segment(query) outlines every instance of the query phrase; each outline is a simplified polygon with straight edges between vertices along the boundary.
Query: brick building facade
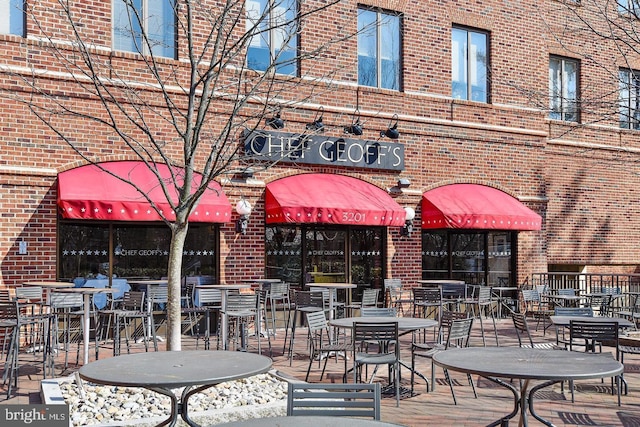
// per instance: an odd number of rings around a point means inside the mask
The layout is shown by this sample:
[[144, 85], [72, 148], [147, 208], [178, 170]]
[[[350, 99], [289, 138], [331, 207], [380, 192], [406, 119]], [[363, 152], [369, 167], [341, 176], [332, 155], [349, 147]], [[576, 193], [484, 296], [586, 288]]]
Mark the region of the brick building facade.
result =
[[[344, 128], [358, 116], [364, 124], [363, 135], [347, 135], [350, 140], [403, 145], [403, 170], [322, 164], [279, 163], [265, 170], [256, 162], [251, 180], [222, 175], [219, 181], [232, 207], [243, 197], [253, 205], [246, 234], [236, 232], [237, 214], [233, 211], [231, 221], [215, 224], [216, 280], [232, 282], [251, 277], [278, 276], [268, 268], [267, 244], [271, 233], [265, 213], [265, 189], [276, 180], [308, 172], [346, 175], [384, 190], [401, 206], [416, 209], [415, 230], [407, 237], [399, 226], [374, 227], [384, 244], [376, 278], [400, 278], [411, 284], [421, 278], [453, 276], [455, 272], [427, 272], [425, 265], [425, 238], [421, 226], [422, 194], [448, 184], [468, 183], [495, 188], [512, 196], [542, 217], [541, 229], [516, 231], [509, 252], [513, 259], [506, 275], [510, 284], [521, 284], [533, 273], [566, 268], [581, 271], [635, 272], [640, 263], [638, 201], [640, 145], [637, 127], [622, 128], [618, 100], [620, 89], [619, 70], [640, 69], [637, 54], [622, 55], [613, 42], [608, 42], [587, 31], [565, 31], [583, 27], [576, 14], [585, 14], [590, 21], [599, 22], [592, 4], [605, 2], [561, 2], [554, 0], [534, 2], [472, 1], [446, 2], [386, 0], [344, 1], [307, 17], [298, 34], [297, 46], [304, 51], [326, 44], [338, 34], [355, 34], [362, 11], [399, 20], [400, 52], [387, 52], [388, 40], [380, 40], [379, 50], [400, 58], [397, 88], [359, 83], [359, 51], [362, 62], [364, 38], [351, 37], [328, 47], [319, 57], [300, 60], [293, 77], [297, 85], [273, 98], [280, 106], [286, 129], [259, 128], [274, 135], [282, 131], [302, 133], [322, 106], [325, 138], [346, 138]], [[83, 151], [84, 160], [48, 128], [22, 102], [31, 92], [26, 82], [38, 74], [38, 85], [91, 111], [99, 111], [100, 106], [78, 90], [67, 69], [53, 60], [42, 32], [52, 33], [59, 48], [70, 38], [71, 27], [65, 22], [56, 1], [28, 1], [22, 34], [0, 34], [0, 89], [3, 94], [0, 175], [0, 210], [2, 214], [0, 280], [6, 286], [30, 279], [68, 279], [85, 272], [61, 273], [60, 227], [65, 221], [57, 206], [57, 178], [60, 173], [88, 164], [88, 159], [105, 162], [136, 159], [113, 134], [80, 120], [60, 124]], [[74, 16], [82, 16], [82, 30], [99, 56], [132, 81], [150, 82], [138, 55], [114, 48], [112, 2], [85, 1], [72, 4]], [[474, 100], [474, 88], [469, 88], [470, 100], [452, 93], [452, 82], [459, 71], [470, 71], [453, 59], [452, 29], [468, 37], [481, 36], [488, 56], [471, 58], [487, 75], [484, 99]], [[580, 105], [576, 110], [559, 108], [557, 117], [550, 114], [550, 64], [577, 65], [577, 96], [560, 97]], [[349, 225], [322, 224], [292, 231], [300, 238], [321, 231], [326, 241]], [[304, 282], [319, 270], [304, 257], [294, 281]], [[181, 65], [186, 49], [177, 30], [176, 58], [164, 58], [168, 66]], [[392, 141], [379, 135], [396, 119], [400, 137]], [[614, 10], [613, 18], [637, 28], [636, 20]], [[275, 74], [283, 89], [293, 76]], [[322, 2], [301, 1], [301, 12]], [[400, 178], [410, 181], [408, 188], [397, 188]], [[353, 280], [354, 268], [338, 280]], [[486, 243], [473, 257], [486, 256]], [[47, 26], [41, 31], [31, 14]], [[214, 113], [224, 116], [224, 101]], [[160, 130], [167, 125], [157, 121], [151, 124]], [[26, 242], [26, 253], [20, 254], [20, 242]], [[354, 266], [347, 251], [345, 266]], [[482, 78], [470, 72], [468, 79]], [[200, 20], [195, 29], [206, 28]]]

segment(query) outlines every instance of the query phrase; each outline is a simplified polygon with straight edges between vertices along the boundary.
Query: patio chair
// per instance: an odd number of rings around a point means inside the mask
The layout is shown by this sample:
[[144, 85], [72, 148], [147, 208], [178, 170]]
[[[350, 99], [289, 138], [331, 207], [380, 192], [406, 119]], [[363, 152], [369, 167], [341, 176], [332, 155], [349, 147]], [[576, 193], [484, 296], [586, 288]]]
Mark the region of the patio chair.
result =
[[251, 294], [232, 294], [228, 295], [225, 309], [221, 314], [227, 316], [229, 331], [226, 337], [233, 337], [236, 347], [242, 350], [246, 350], [248, 342], [248, 330], [252, 321], [254, 324], [255, 332], [258, 342], [258, 349], [261, 354], [260, 325], [260, 316], [258, 312], [258, 308], [260, 303], [258, 294], [255, 293]]
[[[429, 392], [429, 381], [421, 374], [416, 370], [415, 363], [416, 357], [422, 357], [430, 359], [438, 351], [443, 351], [446, 345], [445, 339], [449, 336], [449, 331], [454, 320], [459, 320], [469, 318], [468, 313], [464, 312], [444, 311], [440, 320], [436, 337], [437, 341], [416, 341], [415, 337], [420, 335], [415, 335], [411, 347], [411, 394], [413, 394], [415, 379], [415, 375], [420, 376], [426, 383], [427, 392]], [[435, 389], [435, 371], [432, 365], [431, 374], [431, 380], [432, 388]]]
[[268, 299], [271, 316], [271, 326], [273, 335], [277, 334], [276, 333], [277, 311], [279, 306], [283, 309], [285, 322], [285, 328], [286, 326], [286, 320], [289, 317], [291, 308], [290, 299], [290, 287], [289, 283], [283, 282], [271, 283], [268, 293]]
[[[619, 324], [616, 322], [604, 322], [598, 323], [583, 321], [577, 319], [570, 322], [570, 330], [569, 351], [573, 351], [578, 340], [582, 341], [580, 346], [583, 347], [585, 352], [589, 352], [596, 353], [596, 346], [599, 352], [602, 352], [602, 346], [606, 345], [614, 348], [614, 352], [613, 357], [620, 362], [619, 339]], [[612, 378], [612, 395], [617, 390], [618, 406], [621, 406], [621, 393], [622, 383], [625, 381], [622, 374]], [[572, 403], [574, 400], [574, 391], [573, 382], [570, 381], [571, 392], [572, 396]]]
[[442, 312], [442, 303], [443, 305], [442, 290], [440, 287], [434, 288], [412, 288], [413, 301], [412, 302], [412, 308], [413, 318], [418, 316], [426, 318], [432, 317], [435, 319], [439, 320]]
[[[221, 308], [222, 300], [222, 293], [221, 289], [207, 288], [194, 289], [196, 285], [187, 283], [186, 287], [192, 298], [188, 304], [181, 309], [182, 315], [187, 316], [183, 321], [183, 325], [188, 327], [196, 337], [196, 349], [198, 349], [200, 336], [203, 336], [205, 349], [210, 349], [211, 319], [218, 319], [218, 315]], [[218, 338], [217, 345], [219, 349], [219, 335], [217, 330], [215, 334]], [[204, 323], [204, 331], [200, 332], [201, 323]], [[211, 312], [217, 313], [211, 317]], [[221, 322], [216, 321], [217, 325]]]
[[[68, 365], [68, 354], [70, 350], [70, 345], [73, 341], [77, 343], [76, 358], [76, 366], [79, 362], [80, 346], [82, 331], [82, 327], [81, 323], [83, 311], [83, 296], [80, 294], [56, 292], [51, 292], [49, 300], [53, 316], [52, 329], [51, 335], [53, 342], [52, 347], [57, 348], [61, 337], [65, 355], [64, 360], [64, 368], [67, 369]], [[60, 331], [59, 326], [60, 321], [62, 321], [62, 331]]]
[[[399, 406], [400, 394], [400, 347], [398, 344], [398, 322], [376, 322], [372, 323], [362, 322], [355, 322], [352, 335], [353, 349], [353, 366], [354, 382], [362, 382], [363, 377], [362, 374], [364, 368], [373, 365], [374, 369], [368, 382], [372, 383], [375, 377], [377, 370], [380, 365], [387, 365], [389, 368], [389, 382], [395, 385], [396, 404]], [[372, 350], [371, 342], [378, 342], [378, 349]]]
[[352, 347], [350, 343], [333, 341], [332, 343], [330, 340], [329, 325], [324, 311], [313, 312], [305, 313], [308, 326], [309, 342], [310, 346], [309, 363], [304, 381], [308, 381], [309, 376], [312, 364], [317, 359], [319, 365], [324, 358], [324, 362], [320, 378], [320, 381], [322, 381], [326, 368], [328, 360], [333, 353], [337, 361], [338, 355], [341, 353], [344, 360], [344, 370], [343, 375], [346, 375], [347, 369], [347, 359], [348, 353], [352, 351]]
[[514, 325], [516, 334], [520, 347], [524, 348], [547, 349], [558, 349], [557, 343], [545, 342], [534, 343], [529, 328], [526, 317], [523, 313], [518, 313], [514, 312], [511, 317]]
[[401, 279], [395, 279], [389, 278], [384, 280], [385, 302], [385, 306], [390, 307], [395, 307], [398, 314], [404, 315], [404, 309], [405, 305], [410, 305], [412, 302], [411, 294], [408, 290], [404, 289]]
[[[380, 420], [381, 414], [380, 407], [381, 397], [380, 384], [359, 384], [315, 383], [317, 384], [289, 382], [287, 398], [287, 416], [327, 416], [369, 418], [375, 420]], [[338, 419], [336, 425], [343, 424]]]
[[[474, 318], [467, 318], [463, 319], [456, 319], [452, 320], [450, 325], [445, 343], [438, 345], [431, 349], [424, 351], [412, 351], [412, 369], [416, 368], [414, 360], [416, 356], [431, 359], [432, 364], [431, 368], [432, 372], [432, 387], [435, 387], [435, 373], [434, 375], [435, 365], [433, 362], [433, 356], [438, 353], [454, 347], [467, 347], [469, 343], [469, 339]], [[449, 385], [455, 406], [457, 401], [451, 379], [448, 370], [444, 369], [445, 379]], [[471, 386], [475, 397], [477, 398], [477, 394], [473, 380], [470, 374], [466, 375]]]
[[543, 324], [543, 335], [545, 335], [547, 328], [552, 324], [549, 322], [550, 316], [554, 314], [554, 312], [550, 307], [550, 302], [541, 299], [541, 294], [535, 289], [522, 289], [522, 298], [524, 305], [524, 312], [526, 317], [531, 317], [536, 319], [536, 331], [537, 331], [541, 320]]
[[353, 317], [356, 310], [361, 310], [365, 307], [378, 307], [379, 289], [367, 288], [363, 290], [361, 300], [357, 302], [345, 306], [346, 311], [348, 317]]
[[[145, 347], [145, 351], [148, 351], [149, 332], [151, 332], [154, 345], [154, 350], [157, 351], [157, 341], [154, 328], [151, 328], [150, 312], [145, 306], [145, 291], [129, 291], [124, 294], [119, 307], [112, 309], [98, 311], [99, 323], [102, 325], [109, 324], [108, 319], [113, 318], [114, 329], [113, 336], [114, 343], [113, 348], [113, 356], [121, 354], [121, 332], [124, 331], [125, 335], [125, 342], [127, 349], [127, 353], [130, 353], [130, 341], [141, 336]], [[103, 333], [107, 333], [104, 326], [98, 327]], [[96, 354], [100, 346], [96, 345]], [[95, 334], [97, 340], [99, 334]]]
[[[592, 307], [556, 307], [554, 310], [554, 315], [557, 316], [585, 317], [593, 317], [594, 313]], [[567, 327], [555, 325], [556, 337], [556, 346], [564, 345], [566, 349], [569, 345], [569, 339], [566, 335], [567, 331]]]
[[313, 291], [307, 291], [295, 290], [292, 291], [293, 311], [292, 315], [287, 318], [284, 343], [283, 349], [283, 353], [287, 352], [287, 337], [289, 337], [288, 348], [288, 355], [290, 364], [291, 366], [295, 344], [295, 338], [296, 326], [298, 322], [298, 315], [305, 313], [321, 311], [325, 310], [323, 295], [321, 292]]
[[483, 314], [486, 316], [491, 316], [497, 346], [499, 346], [499, 341], [496, 323], [496, 310], [495, 301], [493, 301], [492, 296], [491, 288], [487, 286], [480, 286], [476, 288], [476, 296], [470, 301], [466, 302], [467, 306], [471, 308], [474, 317], [478, 318], [480, 322], [480, 327], [483, 345], [486, 346], [485, 334], [483, 324]]

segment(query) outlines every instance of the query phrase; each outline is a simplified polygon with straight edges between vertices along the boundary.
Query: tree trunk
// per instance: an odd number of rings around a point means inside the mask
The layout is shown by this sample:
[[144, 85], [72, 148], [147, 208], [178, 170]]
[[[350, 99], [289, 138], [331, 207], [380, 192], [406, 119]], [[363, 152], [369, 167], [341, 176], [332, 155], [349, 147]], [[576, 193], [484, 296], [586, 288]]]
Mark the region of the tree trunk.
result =
[[167, 340], [166, 349], [169, 351], [181, 351], [181, 345], [181, 277], [183, 251], [188, 229], [188, 224], [184, 223], [180, 225], [176, 223], [172, 230], [172, 237], [170, 246], [168, 266], [168, 293], [167, 316]]

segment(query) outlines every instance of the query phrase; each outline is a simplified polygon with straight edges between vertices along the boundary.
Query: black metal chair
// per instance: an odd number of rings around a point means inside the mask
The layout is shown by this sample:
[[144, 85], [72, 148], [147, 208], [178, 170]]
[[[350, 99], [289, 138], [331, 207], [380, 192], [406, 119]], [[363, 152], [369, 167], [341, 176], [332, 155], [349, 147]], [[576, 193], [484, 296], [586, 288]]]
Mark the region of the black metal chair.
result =
[[[442, 326], [444, 328], [448, 327], [448, 331], [445, 343], [437, 343], [430, 348], [427, 346], [422, 347], [420, 346], [412, 347], [412, 371], [415, 371], [415, 357], [421, 357], [431, 359], [432, 363], [431, 370], [431, 377], [432, 389], [435, 385], [435, 366], [433, 362], [433, 356], [438, 353], [454, 347], [462, 348], [468, 346], [473, 322], [473, 318], [455, 318], [468, 315], [464, 312], [463, 314], [451, 315]], [[444, 369], [445, 379], [449, 385], [455, 405], [457, 402], [452, 382], [447, 369]], [[474, 395], [477, 399], [477, 395], [474, 382], [470, 374], [467, 374], [468, 380], [473, 390]], [[414, 378], [412, 373], [411, 383], [413, 388]], [[427, 388], [429, 386], [427, 381]]]
[[[386, 365], [390, 368], [389, 375], [389, 382], [394, 381], [397, 406], [399, 406], [400, 392], [400, 347], [398, 344], [398, 322], [354, 322], [352, 337], [353, 347], [353, 364], [354, 382], [362, 382], [362, 373], [364, 368], [373, 365], [374, 369], [369, 380], [370, 384], [374, 380], [377, 370], [380, 365]], [[374, 349], [372, 342], [378, 343], [378, 348]]]
[[[596, 352], [596, 348], [602, 353], [602, 346], [606, 345], [615, 349], [613, 357], [620, 362], [619, 339], [619, 324], [616, 322], [592, 322], [577, 320], [570, 320], [570, 329], [569, 351], [573, 351], [578, 340], [582, 341], [581, 347], [587, 352]], [[624, 379], [622, 375], [612, 378], [612, 395], [614, 390], [614, 382], [618, 398], [618, 406], [621, 406], [621, 390]], [[574, 390], [573, 383], [571, 380], [570, 384], [572, 397], [572, 403], [574, 400]]]
[[352, 351], [352, 347], [351, 343], [339, 342], [334, 338], [334, 342], [330, 341], [329, 325], [324, 311], [317, 311], [313, 312], [305, 313], [307, 321], [308, 327], [310, 350], [310, 358], [305, 380], [308, 381], [309, 376], [312, 364], [317, 359], [319, 365], [324, 358], [324, 363], [319, 381], [322, 381], [326, 368], [328, 360], [332, 354], [337, 358], [340, 353], [344, 360], [344, 370], [343, 375], [346, 375], [347, 369], [347, 359], [348, 353]]

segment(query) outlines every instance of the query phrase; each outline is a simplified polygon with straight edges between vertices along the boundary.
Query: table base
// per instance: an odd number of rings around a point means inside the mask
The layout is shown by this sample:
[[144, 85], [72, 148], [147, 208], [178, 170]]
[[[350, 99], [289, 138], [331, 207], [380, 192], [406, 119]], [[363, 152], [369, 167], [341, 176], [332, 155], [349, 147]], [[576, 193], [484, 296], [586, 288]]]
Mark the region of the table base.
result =
[[179, 415], [187, 425], [194, 427], [199, 427], [201, 426], [190, 418], [188, 412], [188, 400], [193, 394], [198, 393], [214, 386], [215, 384], [212, 385], [205, 385], [194, 388], [192, 387], [185, 387], [182, 392], [180, 400], [178, 399], [174, 393], [170, 389], [159, 387], [148, 388], [151, 390], [166, 396], [171, 400], [171, 412], [169, 417], [155, 427], [168, 426], [175, 426], [178, 420]]
[[541, 389], [560, 382], [559, 380], [553, 380], [542, 383], [533, 387], [528, 392], [529, 380], [525, 380], [521, 382], [521, 389], [519, 390], [511, 384], [504, 381], [498, 378], [488, 377], [484, 377], [487, 379], [510, 390], [514, 396], [514, 408], [512, 412], [504, 417], [488, 425], [489, 426], [499, 426], [504, 427], [509, 425], [509, 420], [520, 413], [519, 426], [526, 427], [528, 424], [527, 409], [532, 416], [546, 426], [554, 427], [554, 424], [538, 415], [536, 413], [533, 406], [533, 397], [536, 392]]

